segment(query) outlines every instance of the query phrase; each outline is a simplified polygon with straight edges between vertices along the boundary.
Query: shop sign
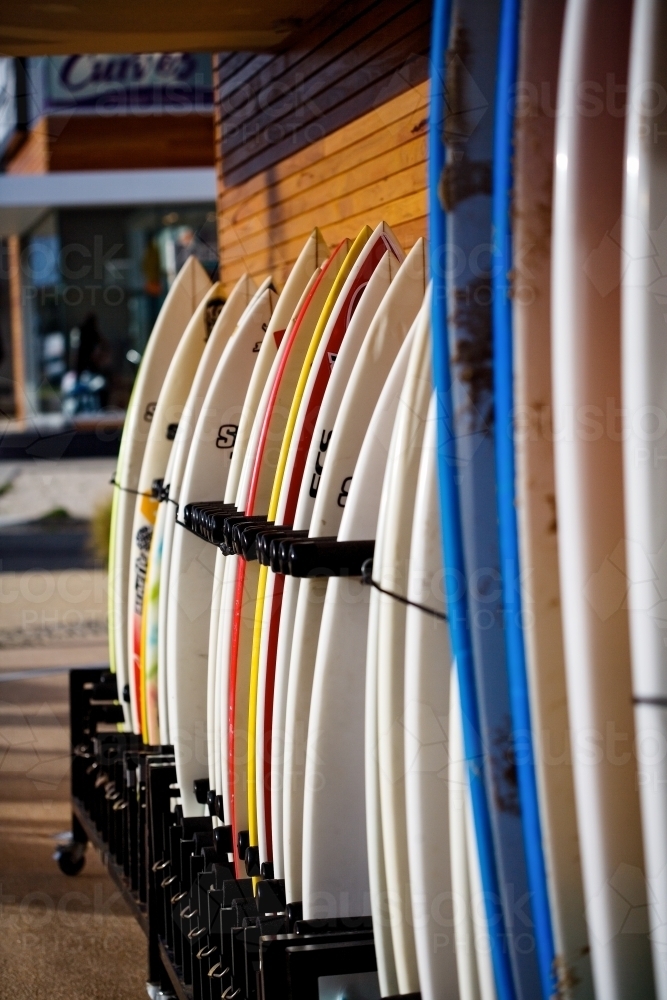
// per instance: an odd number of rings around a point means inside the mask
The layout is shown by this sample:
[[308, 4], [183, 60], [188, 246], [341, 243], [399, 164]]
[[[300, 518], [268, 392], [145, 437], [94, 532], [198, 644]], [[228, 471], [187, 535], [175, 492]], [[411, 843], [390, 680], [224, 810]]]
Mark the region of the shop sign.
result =
[[74, 55], [43, 58], [40, 84], [42, 113], [95, 109], [104, 112], [125, 112], [135, 110], [210, 110], [212, 103], [212, 82], [211, 57], [208, 53], [171, 53]]

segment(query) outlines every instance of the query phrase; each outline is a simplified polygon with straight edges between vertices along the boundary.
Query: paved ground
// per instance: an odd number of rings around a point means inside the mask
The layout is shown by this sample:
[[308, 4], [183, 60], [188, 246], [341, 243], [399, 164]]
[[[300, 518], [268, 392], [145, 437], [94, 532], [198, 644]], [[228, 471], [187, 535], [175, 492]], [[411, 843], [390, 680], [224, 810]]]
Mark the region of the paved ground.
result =
[[67, 673], [53, 673], [20, 680], [3, 680], [0, 673], [0, 996], [17, 1000], [136, 1000], [145, 997], [145, 938], [91, 849], [83, 872], [74, 879], [62, 875], [52, 859], [55, 834], [70, 828], [69, 784]]
[[[99, 570], [47, 568], [39, 571], [0, 573], [0, 998], [15, 1000], [140, 1000], [145, 997], [146, 947], [145, 938], [91, 849], [83, 873], [72, 879], [62, 875], [52, 859], [57, 834], [70, 828], [67, 678], [64, 666], [106, 663], [108, 656], [106, 637], [106, 573]], [[0, 495], [0, 516], [5, 522], [37, 517], [60, 505], [78, 517], [89, 517], [96, 502], [103, 497], [114, 461], [86, 459], [75, 462], [25, 464], [13, 488]]]
[[43, 570], [0, 574], [0, 670], [23, 668], [32, 666], [97, 664], [108, 660], [107, 643], [107, 576], [104, 570], [72, 570], [55, 571]]
[[80, 459], [64, 459], [59, 461], [33, 460], [17, 462], [0, 462], [0, 525], [33, 520], [49, 513], [56, 508], [65, 509], [72, 517], [90, 519], [96, 507], [110, 497], [112, 488], [109, 482], [116, 466], [116, 458], [84, 458]]

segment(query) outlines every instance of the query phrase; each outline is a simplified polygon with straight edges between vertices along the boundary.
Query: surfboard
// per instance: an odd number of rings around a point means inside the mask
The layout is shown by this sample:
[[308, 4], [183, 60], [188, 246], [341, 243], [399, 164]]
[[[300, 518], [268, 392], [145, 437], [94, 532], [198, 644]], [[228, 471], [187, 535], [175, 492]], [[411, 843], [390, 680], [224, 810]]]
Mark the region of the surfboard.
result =
[[171, 514], [176, 502], [172, 496], [171, 504], [165, 497], [171, 496], [171, 483], [176, 493], [181, 473], [182, 440], [190, 437], [193, 418], [192, 406], [198, 407], [197, 387], [210, 365], [208, 358], [219, 350], [220, 331], [228, 335], [230, 314], [237, 312], [237, 295], [232, 294], [228, 319], [218, 326], [219, 317], [224, 310], [225, 302], [218, 287], [218, 295], [207, 298], [205, 317], [207, 342], [178, 425], [166, 469], [150, 545], [145, 583], [139, 651], [139, 671], [141, 687], [141, 733], [144, 743], [148, 744], [159, 739], [158, 703], [159, 601], [161, 572], [165, 561], [169, 560]]
[[[418, 992], [419, 987], [409, 881], [408, 857], [409, 853], [405, 807], [405, 675], [406, 605], [385, 593], [380, 593], [378, 617], [377, 725], [378, 731], [378, 766], [382, 831], [387, 889], [393, 904], [390, 911], [394, 957], [400, 993]], [[418, 325], [393, 430], [396, 443], [385, 473], [381, 505], [387, 506], [382, 521], [383, 529], [376, 542], [379, 566], [372, 576], [384, 590], [403, 595], [407, 592], [413, 516], [423, 437], [431, 394], [429, 294]]]
[[[312, 512], [309, 537], [320, 537], [337, 533], [361, 445], [374, 408], [392, 363], [421, 304], [424, 292], [424, 243], [420, 239], [408, 254], [376, 314], [357, 359], [337, 417]], [[306, 756], [306, 742], [313, 674], [326, 585], [326, 578], [299, 580], [288, 673], [284, 728], [283, 801], [283, 860], [288, 903], [302, 900], [303, 803]]]
[[[238, 397], [235, 385], [233, 394], [229, 395], [229, 364], [238, 363], [241, 394], [243, 393], [250, 353], [251, 383], [265, 347], [265, 314], [271, 315], [266, 332], [269, 336], [272, 323], [271, 303], [275, 296], [271, 281], [268, 277], [254, 293], [239, 318], [232, 336], [242, 338], [233, 351], [229, 351], [229, 340], [224, 351], [224, 362], [220, 359], [211, 378], [190, 445], [184, 456], [183, 476], [195, 460], [194, 455], [200, 456], [198, 461], [203, 462], [201, 473], [213, 482], [201, 483], [207, 487], [200, 499], [210, 499], [214, 496], [219, 497], [225, 492], [232, 474], [234, 452], [236, 448]], [[163, 593], [164, 688], [166, 700], [169, 674], [169, 659], [167, 655], [168, 619], [175, 613], [173, 605], [179, 601], [178, 593], [175, 597], [168, 584]], [[200, 647], [205, 636], [198, 630], [196, 645]], [[172, 517], [172, 540], [177, 518]], [[254, 334], [256, 338], [250, 346], [246, 341]], [[222, 420], [222, 407], [229, 420]], [[218, 600], [212, 590], [211, 601]], [[180, 509], [187, 502], [181, 498]], [[170, 663], [173, 671], [174, 663], [173, 657]], [[221, 586], [221, 570], [218, 577]]]
[[[277, 302], [255, 364], [239, 421], [224, 498], [225, 503], [235, 504], [244, 462], [257, 411], [260, 406], [276, 356], [281, 348], [285, 333], [305, 292], [329, 254], [329, 250], [319, 230], [315, 229], [309, 236], [290, 273]], [[223, 604], [223, 586], [221, 585], [220, 612], [211, 622], [211, 653], [215, 649], [214, 659], [208, 662], [213, 675], [210, 682], [214, 692], [215, 710], [211, 707], [213, 739], [209, 739], [209, 774], [214, 777], [214, 789], [222, 796], [224, 809], [229, 816], [227, 768], [227, 691], [225, 687], [224, 705], [221, 701], [221, 685], [228, 684], [228, 665], [229, 641], [223, 644], [225, 653], [219, 652], [218, 636]], [[215, 575], [224, 578], [227, 560], [220, 552], [216, 557]], [[222, 683], [220, 667], [223, 661], [227, 663], [227, 672]], [[224, 713], [226, 724], [220, 725]], [[225, 750], [220, 744], [224, 738]], [[221, 763], [222, 758], [225, 762], [224, 769]]]
[[132, 530], [128, 585], [131, 599], [128, 617], [128, 661], [130, 665], [130, 697], [133, 731], [141, 733], [142, 704], [142, 684], [140, 668], [140, 643], [146, 569], [158, 504], [157, 500], [151, 493], [153, 482], [164, 477], [169, 456], [190, 387], [209, 335], [207, 319], [207, 302], [220, 296], [221, 286], [217, 284], [212, 286], [197, 308], [180, 340], [169, 365], [152, 419], [138, 483]]
[[[513, 308], [514, 290], [511, 278], [515, 262], [523, 260], [512, 242], [515, 134], [519, 119], [515, 120], [520, 38], [520, 8], [517, 0], [504, 0], [502, 6], [496, 92], [493, 173], [493, 229], [494, 233], [493, 302], [493, 376], [498, 526], [506, 660], [509, 683], [513, 752], [534, 931], [534, 941], [543, 997], [550, 997], [558, 987], [552, 913], [543, 842], [544, 798], [540, 800], [532, 730], [534, 721], [542, 722], [538, 715], [534, 720], [535, 699], [531, 705], [523, 626], [523, 607], [520, 583], [521, 573], [516, 505], [517, 501], [514, 426], [516, 416], [514, 386], [515, 368], [513, 356], [514, 340]], [[566, 804], [571, 807], [569, 822], [575, 824], [574, 798], [572, 794]], [[583, 892], [578, 901], [583, 904]]]
[[[296, 509], [318, 413], [338, 355], [344, 343], [352, 320], [370, 280], [385, 254], [390, 251], [399, 262], [404, 256], [400, 246], [386, 223], [380, 223], [369, 238], [349, 274], [325, 325], [319, 323], [307, 352], [291, 404], [274, 479], [268, 511], [268, 520], [279, 524], [292, 523]], [[279, 600], [273, 609], [275, 575], [262, 565], [259, 570], [251, 662], [248, 731], [248, 806], [250, 845], [259, 846], [257, 788], [261, 790], [262, 806], [264, 793], [263, 767], [258, 783], [256, 758], [257, 732], [264, 736], [263, 708], [266, 678], [266, 660], [261, 658], [263, 618], [267, 586], [270, 580], [270, 617], [279, 625]], [[260, 682], [262, 687], [262, 719], [258, 728], [257, 717]], [[274, 663], [269, 677], [272, 685]]]
[[[465, 824], [464, 833], [466, 837], [465, 858], [468, 863], [467, 871], [469, 887], [476, 960], [477, 979], [482, 1000], [496, 1000], [497, 994], [494, 969], [491, 959], [491, 941], [488, 923], [485, 919], [483, 886], [475, 820], [473, 818], [471, 796], [466, 794], [463, 800]], [[458, 731], [462, 731], [460, 701], [456, 714]], [[465, 777], [465, 765], [461, 771]]]
[[[213, 568], [213, 581], [211, 599], [207, 657], [206, 729], [207, 759], [210, 790], [216, 795], [220, 795], [219, 777], [216, 771], [215, 746], [216, 740], [216, 731], [219, 727], [219, 721], [221, 714], [217, 701], [216, 679], [217, 649], [225, 558], [216, 546]], [[219, 816], [212, 816], [213, 827], [220, 825]]]
[[[160, 608], [161, 576], [168, 576], [172, 532], [182, 471], [197, 414], [213, 368], [244, 306], [255, 287], [253, 282], [244, 275], [226, 301], [220, 297], [208, 301], [207, 320], [210, 333], [181, 417], [166, 471], [164, 487], [168, 500], [163, 496], [151, 542], [151, 551], [146, 581], [146, 594], [143, 608], [144, 624], [140, 655], [140, 669], [143, 689], [142, 700], [142, 734], [145, 742], [156, 744], [159, 740], [159, 655], [161, 643]], [[166, 563], [167, 573], [162, 572]]]
[[[377, 705], [379, 662], [379, 592], [374, 588], [370, 590], [366, 651], [364, 743], [364, 765], [366, 826], [370, 905], [373, 918], [374, 941], [381, 993], [385, 996], [398, 995], [398, 982], [391, 926], [391, 901], [388, 894], [384, 854], [384, 841], [381, 822], [380, 778], [378, 764], [378, 718]], [[377, 504], [376, 535], [382, 536], [386, 505], [381, 505], [381, 486]], [[392, 461], [392, 449], [396, 442], [391, 421], [387, 460], [381, 477], [383, 486], [385, 469]], [[379, 568], [380, 550], [374, 557], [373, 569], [377, 572]], [[405, 370], [396, 394], [401, 391], [405, 377]], [[409, 352], [406, 358], [406, 371], [409, 360]]]
[[[329, 918], [370, 914], [363, 767], [365, 658], [369, 592], [358, 580], [341, 577], [326, 581], [321, 624], [318, 630], [315, 664], [304, 709], [307, 743], [303, 758], [304, 763], [302, 872], [304, 916], [308, 919], [321, 916]], [[409, 330], [388, 359], [365, 345], [382, 324], [381, 310], [386, 310], [387, 319], [396, 314], [387, 301], [392, 285], [384, 297], [362, 347], [367, 358], [380, 357], [384, 368], [389, 361], [389, 373], [379, 391], [353, 470], [353, 475], [337, 533], [339, 540], [370, 539], [375, 535], [381, 488], [392, 428], [414, 338], [414, 328]], [[289, 748], [293, 759], [293, 707], [289, 703], [286, 721]], [[336, 442], [341, 442], [338, 419], [334, 424], [327, 461], [335, 457]], [[347, 405], [358, 401], [345, 392], [338, 418], [344, 418]], [[326, 466], [317, 493], [338, 482], [327, 477]], [[298, 692], [290, 673], [289, 694], [292, 700]], [[354, 377], [362, 360], [361, 352], [352, 373]], [[364, 385], [364, 377], [354, 378], [358, 388]], [[321, 900], [331, 901], [322, 913]], [[294, 852], [294, 839], [286, 844]], [[339, 805], [344, 799], [345, 807], [342, 813]], [[394, 284], [399, 281], [404, 262]]]
[[174, 472], [169, 484], [169, 501], [165, 522], [160, 584], [158, 592], [158, 652], [157, 675], [162, 739], [170, 744], [167, 686], [168, 671], [167, 662], [167, 634], [169, 581], [173, 535], [178, 512], [181, 483], [189, 453], [195, 426], [202, 404], [221, 354], [243, 315], [254, 299], [272, 284], [269, 277], [258, 288], [254, 280], [243, 274], [232, 291], [226, 304], [222, 321], [224, 325], [219, 331], [217, 349], [203, 356], [190, 392], [186, 409], [189, 420], [181, 419], [174, 446], [175, 457]]
[[[319, 412], [313, 418], [314, 425], [308, 455], [300, 477], [298, 498], [292, 498], [292, 473], [286, 473], [275, 519], [277, 524], [292, 524], [295, 530], [303, 530], [309, 527], [315, 497], [335, 419], [355, 362], [371, 322], [404, 257], [401, 250], [400, 258], [387, 251], [371, 276], [347, 329], [343, 343], [335, 358]], [[279, 690], [278, 697], [284, 706], [286, 691], [285, 678], [276, 678], [277, 652], [284, 586], [288, 583], [282, 575], [270, 573], [267, 579], [263, 613], [258, 686], [256, 753], [256, 784], [263, 793], [257, 796], [258, 838], [261, 862], [274, 860], [273, 841], [275, 828], [282, 845], [282, 809], [275, 825], [272, 808], [272, 776], [282, 765], [283, 733], [275, 734], [279, 760], [273, 761], [274, 733], [274, 696], [277, 682]], [[287, 463], [288, 469], [295, 469], [293, 456]]]
[[[142, 613], [142, 631], [140, 653], [141, 660], [140, 667], [143, 687], [142, 706], [142, 735], [144, 742], [150, 745], [158, 745], [160, 741], [158, 706], [153, 700], [158, 698], [158, 615], [160, 580], [165, 522], [168, 512], [166, 502], [162, 501], [158, 507], [149, 553], [149, 558], [146, 571], [145, 592]], [[165, 474], [165, 483], [169, 483], [173, 469], [176, 451], [172, 449]], [[164, 745], [168, 745], [168, 739]]]
[[496, 995], [488, 934], [482, 900], [483, 896], [478, 861], [478, 853], [467, 778], [461, 719], [460, 701], [456, 668], [452, 667], [450, 674], [448, 749], [449, 759], [447, 772], [449, 785], [448, 809], [452, 888], [452, 905], [454, 916], [455, 940], [459, 993], [461, 1000], [496, 1000]]
[[[239, 558], [235, 553], [224, 557], [223, 583], [221, 593], [221, 607], [218, 629], [216, 668], [217, 703], [219, 707], [219, 721], [214, 734], [215, 744], [215, 773], [221, 792], [225, 817], [228, 822], [231, 815], [231, 803], [229, 779], [229, 717], [231, 640], [234, 617], [234, 604]], [[291, 342], [289, 336], [296, 320], [300, 317], [313, 288], [320, 279], [322, 268], [318, 267], [311, 275], [303, 291], [273, 359], [268, 376], [265, 380], [247, 439], [244, 457], [240, 467], [232, 461], [230, 479], [234, 476], [236, 483], [236, 492], [231, 493], [232, 484], [228, 483], [230, 492], [225, 494], [225, 502], [232, 502], [238, 511], [240, 502], [245, 500], [250, 474], [247, 467], [252, 467], [252, 457], [256, 454], [261, 431], [275, 381]]]
[[667, 967], [664, 962], [667, 945], [667, 766], [663, 749], [667, 743], [667, 689], [665, 663], [663, 584], [667, 571], [665, 543], [667, 539], [664, 415], [667, 411], [664, 380], [666, 362], [664, 339], [665, 315], [661, 287], [665, 268], [664, 251], [658, 235], [667, 213], [667, 186], [665, 182], [666, 132], [665, 109], [653, 102], [652, 94], [665, 92], [667, 80], [664, 56], [667, 28], [664, 5], [654, 0], [635, 0], [628, 76], [630, 100], [626, 128], [626, 163], [623, 208], [623, 251], [629, 264], [622, 277], [622, 391], [625, 410], [624, 473], [626, 543], [631, 660], [646, 873], [652, 905], [649, 909], [656, 994], [663, 1000], [667, 997]]
[[512, 298], [513, 379], [515, 432], [504, 439], [514, 445], [516, 466], [514, 503], [518, 530], [521, 609], [517, 609], [522, 623], [533, 748], [541, 821], [541, 836], [553, 929], [554, 947], [552, 974], [563, 989], [569, 989], [573, 997], [592, 997], [593, 992], [571, 761], [566, 753], [570, 730], [563, 650], [555, 498], [553, 441], [551, 430], [551, 257], [550, 246], [555, 120], [537, 94], [548, 84], [556, 93], [564, 3], [545, 5], [530, 0], [522, 5], [518, 75], [520, 92], [535, 94], [528, 108], [523, 106], [514, 130], [513, 242], [516, 267], [512, 267], [514, 290]]
[[124, 690], [129, 681], [127, 654], [128, 590], [132, 522], [133, 518], [139, 477], [149, 429], [159, 393], [170, 362], [179, 340], [201, 300], [211, 285], [210, 279], [195, 257], [190, 256], [176, 277], [166, 297], [149, 338], [134, 384], [122, 435], [113, 493], [109, 564], [109, 632], [111, 669], [116, 672], [119, 696], [124, 711], [126, 731], [132, 728], [130, 704], [124, 698]]
[[[257, 414], [258, 433], [252, 431], [237, 496], [237, 509], [248, 515], [266, 514], [283, 434], [304, 357], [341, 270], [349, 254], [348, 244], [345, 240], [331, 255], [320, 270], [293, 325], [271, 387], [265, 412]], [[254, 604], [257, 592], [258, 568], [256, 563], [239, 560], [237, 566], [229, 650], [228, 755], [230, 817], [235, 843], [248, 829], [247, 767], [248, 763], [247, 730], [250, 688], [250, 665], [254, 620]], [[236, 864], [239, 875], [245, 874], [244, 860], [237, 856]], [[355, 259], [365, 240], [361, 239], [354, 255]], [[254, 437], [257, 443], [256, 449], [250, 449]]]
[[[192, 817], [205, 808], [197, 803], [194, 793], [194, 780], [208, 776], [208, 755], [193, 752], [197, 738], [206, 731], [207, 716], [206, 705], [209, 629], [215, 555], [214, 547], [185, 528], [179, 520], [175, 523], [168, 593], [167, 667], [170, 731], [173, 735], [176, 768], [184, 814]], [[269, 285], [254, 298], [243, 314], [219, 361], [199, 414], [183, 476], [180, 494], [181, 507], [197, 501], [214, 499], [224, 493], [238, 420], [262, 339], [268, 326], [277, 296]]]
[[452, 868], [450, 842], [442, 835], [449, 832], [449, 720], [450, 672], [442, 668], [450, 659], [448, 630], [445, 620], [420, 609], [427, 608], [440, 615], [445, 613], [437, 483], [435, 398], [431, 397], [424, 432], [414, 507], [406, 595], [413, 603], [405, 612], [404, 754], [405, 758], [405, 808], [407, 843], [413, 847], [408, 851], [409, 881], [419, 987], [423, 1000], [435, 1000], [443, 996], [455, 998], [459, 995], [458, 949], [456, 940], [459, 929], [454, 918]]
[[[218, 314], [196, 372], [178, 428], [172, 451], [174, 455], [173, 467], [168, 481], [169, 495], [163, 520], [162, 553], [160, 563], [160, 575], [157, 586], [149, 595], [149, 600], [158, 600], [157, 660], [151, 664], [152, 681], [147, 694], [147, 703], [158, 704], [159, 673], [163, 673], [163, 689], [166, 670], [166, 650], [167, 600], [172, 541], [178, 506], [181, 483], [198, 415], [215, 369], [221, 355], [244, 311], [258, 291], [255, 281], [245, 273], [235, 285]], [[155, 716], [151, 721], [153, 731], [158, 731], [158, 720]], [[264, 284], [271, 283], [269, 278]]]
[[[497, 7], [494, 3], [458, 6], [454, 20], [449, 0], [436, 0], [433, 12], [431, 54], [431, 96], [429, 114], [429, 203], [433, 288], [432, 309], [434, 377], [438, 404], [438, 460], [442, 535], [452, 651], [457, 673], [466, 767], [477, 854], [477, 859], [496, 991], [502, 1000], [516, 997], [515, 973], [517, 964], [514, 904], [518, 894], [527, 901], [521, 823], [515, 807], [513, 773], [507, 766], [507, 728], [509, 712], [498, 589], [490, 583], [498, 579], [493, 442], [487, 423], [491, 403], [490, 279], [479, 266], [478, 254], [481, 247], [491, 248], [489, 163], [492, 155], [493, 115], [478, 112], [491, 103], [496, 65]], [[522, 983], [521, 996], [540, 995], [538, 969], [530, 952], [519, 963], [527, 967], [528, 981]], [[473, 580], [475, 587], [461, 588], [460, 580]], [[467, 163], [479, 164], [479, 170], [469, 172]], [[458, 170], [467, 181], [460, 187]], [[445, 85], [452, 86], [445, 100]]]
[[[626, 80], [631, 3], [619, 1], [601, 6], [591, 0], [574, 0], [566, 10], [559, 80], [553, 227], [552, 345], [558, 539], [566, 674], [572, 735], [574, 781], [595, 995], [611, 999], [655, 996], [648, 932], [622, 933], [618, 912], [645, 905], [644, 865], [634, 742], [628, 617], [624, 597], [626, 591], [621, 427], [585, 422], [621, 402], [620, 245], [609, 237], [621, 218], [624, 165], [624, 120], [607, 105], [591, 116], [580, 104], [581, 87], [605, 86], [610, 74], [619, 86]], [[609, 733], [622, 734], [620, 747], [609, 742]], [[611, 581], [620, 587], [616, 600]], [[599, 742], [605, 733], [607, 752]]]

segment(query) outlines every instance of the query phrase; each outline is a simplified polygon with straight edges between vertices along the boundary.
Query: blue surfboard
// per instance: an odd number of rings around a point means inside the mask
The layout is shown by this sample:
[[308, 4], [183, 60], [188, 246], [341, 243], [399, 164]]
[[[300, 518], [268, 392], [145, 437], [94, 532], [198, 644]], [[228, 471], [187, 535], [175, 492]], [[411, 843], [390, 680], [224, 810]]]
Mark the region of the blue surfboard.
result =
[[518, 68], [520, 0], [503, 0], [501, 17], [497, 72], [493, 169], [493, 217], [494, 239], [493, 272], [493, 358], [496, 464], [497, 476], [496, 487], [503, 601], [506, 658], [512, 718], [514, 754], [528, 879], [530, 889], [535, 941], [543, 998], [550, 998], [557, 990], [554, 940], [542, 837], [542, 830], [535, 767], [521, 602], [518, 530], [516, 511], [516, 475], [513, 424], [514, 412], [513, 324], [510, 278], [513, 266], [511, 213], [512, 173], [515, 120], [515, 96]]
[[434, 370], [439, 408], [439, 473], [451, 641], [461, 694], [465, 751], [498, 998], [528, 1000], [542, 995], [513, 748], [513, 724], [505, 646], [496, 496], [497, 487], [493, 381], [492, 306], [492, 193], [494, 134], [494, 98], [501, 19], [498, 0], [461, 0], [454, 8], [445, 0], [436, 0], [434, 9], [429, 157], [429, 180], [433, 299]]

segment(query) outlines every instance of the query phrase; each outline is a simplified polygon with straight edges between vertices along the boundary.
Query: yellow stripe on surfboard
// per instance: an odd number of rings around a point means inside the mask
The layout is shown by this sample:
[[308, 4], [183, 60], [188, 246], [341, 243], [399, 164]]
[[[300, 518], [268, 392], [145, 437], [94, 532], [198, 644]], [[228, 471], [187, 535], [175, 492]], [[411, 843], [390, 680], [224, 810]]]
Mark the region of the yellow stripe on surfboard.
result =
[[[275, 520], [291, 442], [301, 403], [310, 371], [327, 324], [340, 293], [353, 267], [373, 232], [369, 226], [364, 226], [350, 248], [334, 281], [315, 328], [300, 373], [288, 416], [273, 484], [268, 513], [268, 520]], [[249, 842], [252, 847], [258, 844], [256, 772], [256, 758], [255, 749], [259, 672], [263, 614], [268, 574], [268, 568], [260, 565], [255, 611], [251, 661], [248, 728], [248, 755], [247, 770]], [[253, 878], [255, 886], [258, 879]]]

